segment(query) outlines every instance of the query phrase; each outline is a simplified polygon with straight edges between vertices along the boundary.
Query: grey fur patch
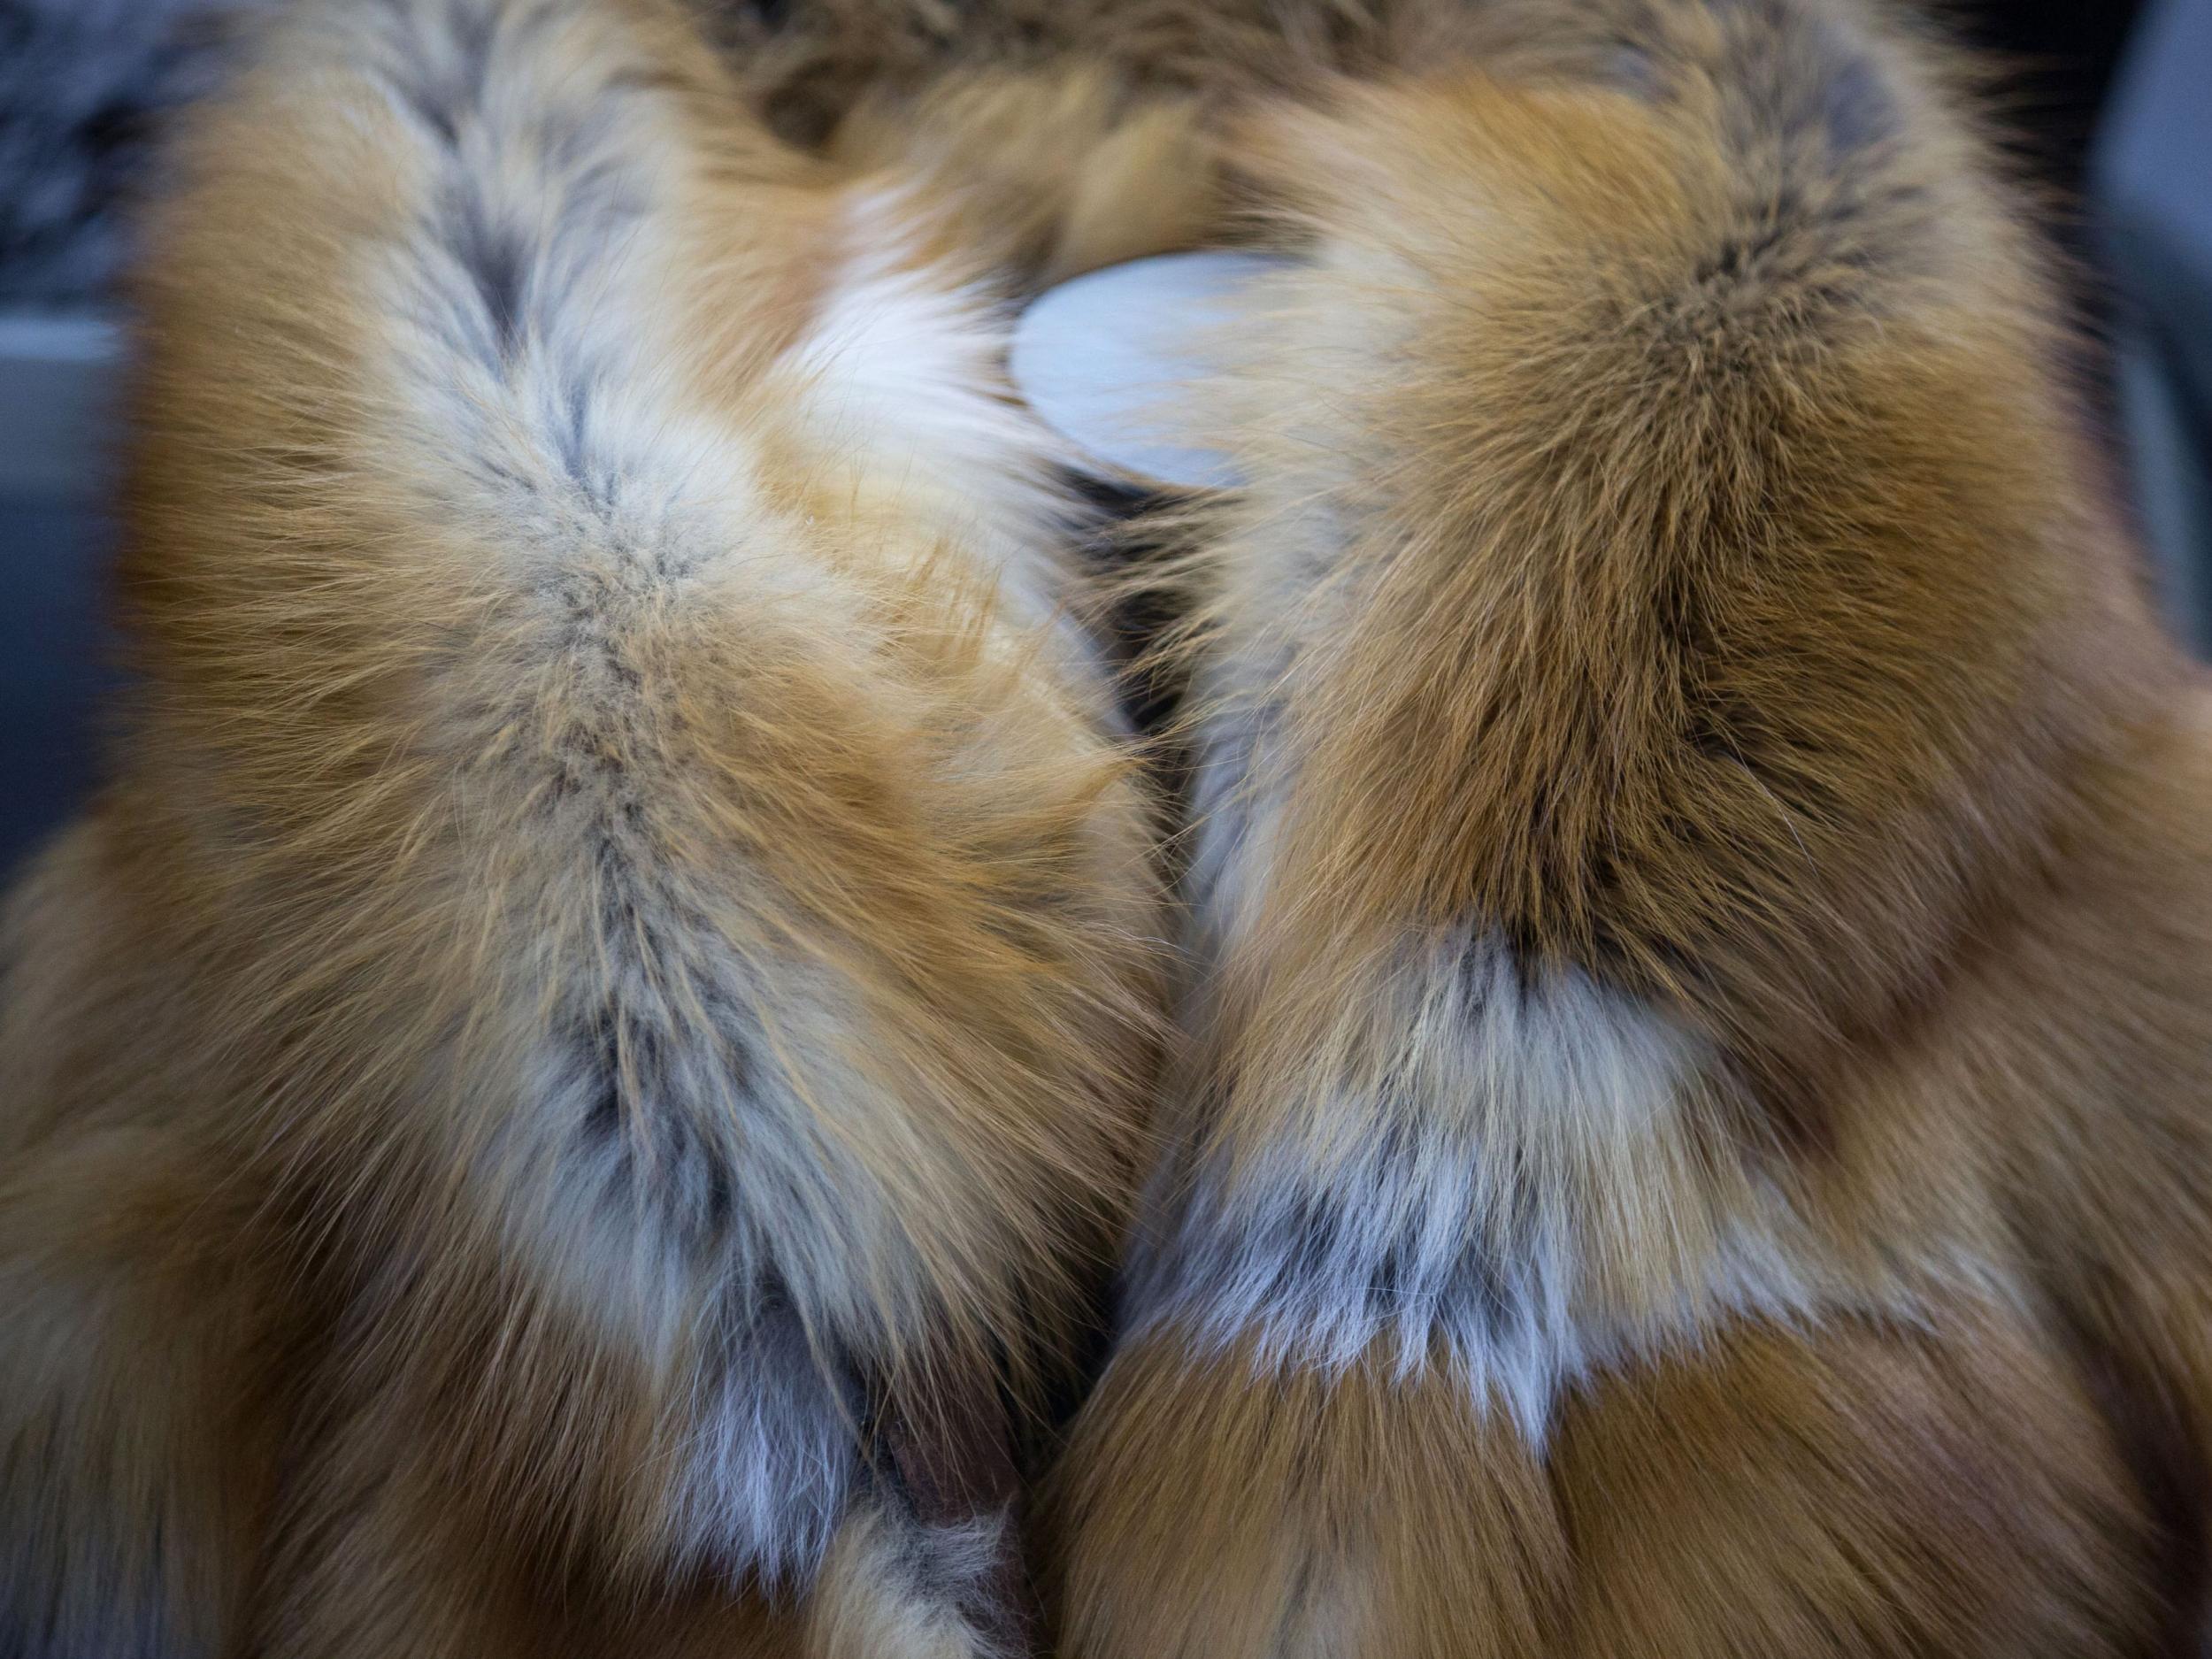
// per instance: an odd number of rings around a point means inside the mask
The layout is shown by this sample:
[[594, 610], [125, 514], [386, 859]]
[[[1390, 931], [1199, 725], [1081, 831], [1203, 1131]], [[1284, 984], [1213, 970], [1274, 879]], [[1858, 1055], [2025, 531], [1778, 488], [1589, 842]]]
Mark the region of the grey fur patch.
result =
[[1901, 116], [1896, 99], [1875, 66], [1862, 56], [1845, 56], [1822, 79], [1823, 124], [1833, 155], [1845, 157], [1894, 140], [1901, 129]]
[[1409, 1366], [1425, 1362], [1432, 1346], [1451, 1353], [1479, 1354], [1532, 1332], [1539, 1323], [1532, 1268], [1496, 1252], [1487, 1230], [1474, 1225], [1476, 1158], [1449, 1136], [1424, 1131], [1402, 1118], [1382, 1128], [1325, 1178], [1282, 1160], [1231, 1184], [1217, 1168], [1200, 1176], [1164, 1248], [1148, 1254], [1131, 1283], [1131, 1307], [1141, 1315], [1192, 1316], [1225, 1340], [1259, 1330], [1276, 1356], [1332, 1369], [1346, 1367], [1381, 1340]]
[[1497, 940], [1479, 935], [1406, 964], [1366, 1040], [1394, 1057], [1373, 1087], [1316, 1078], [1270, 1144], [1192, 1152], [1161, 1173], [1149, 1195], [1149, 1225], [1127, 1275], [1126, 1323], [1138, 1329], [1166, 1325], [1218, 1349], [1248, 1342], [1262, 1365], [1334, 1371], [1377, 1359], [1404, 1375], [1436, 1368], [1462, 1377], [1477, 1401], [1502, 1404], [1532, 1437], [1540, 1434], [1554, 1388], [1584, 1363], [1594, 1311], [1584, 1301], [1586, 1251], [1604, 1249], [1603, 1220], [1586, 1208], [1593, 1175], [1678, 1140], [1683, 1093], [1694, 1085], [1695, 1049], [1654, 1015], [1572, 972], [1532, 979]]
[[1005, 1516], [989, 1516], [956, 1525], [918, 1524], [896, 1504], [856, 1505], [848, 1571], [855, 1581], [836, 1583], [824, 1614], [839, 1633], [826, 1647], [840, 1653], [939, 1655], [949, 1659], [1014, 1659], [1034, 1649], [1022, 1620], [1005, 1602], [1004, 1580], [1010, 1543]]
[[719, 1338], [720, 1357], [709, 1366], [695, 1437], [684, 1451], [686, 1478], [679, 1479], [684, 1534], [734, 1580], [753, 1575], [772, 1587], [810, 1583], [850, 1500], [861, 1467], [856, 1429], [866, 1406], [851, 1366], [818, 1354], [786, 1291], [773, 1283], [762, 1286], [728, 1311]]

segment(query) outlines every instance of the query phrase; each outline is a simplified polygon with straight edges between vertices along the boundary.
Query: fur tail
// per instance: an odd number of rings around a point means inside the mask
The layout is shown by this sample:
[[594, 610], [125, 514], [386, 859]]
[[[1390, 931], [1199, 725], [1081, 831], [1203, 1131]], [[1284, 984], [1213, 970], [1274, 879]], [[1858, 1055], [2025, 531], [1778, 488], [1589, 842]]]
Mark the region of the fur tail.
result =
[[[1903, 42], [1870, 8], [1796, 0], [1654, 5], [1592, 2], [1490, 9], [1461, 47], [1479, 67], [1440, 68], [1260, 123], [1239, 159], [1269, 182], [1314, 263], [1282, 281], [1265, 348], [1241, 362], [1225, 424], [1242, 434], [1249, 499], [1233, 518], [1213, 627], [1245, 680], [1217, 687], [1225, 713], [1275, 728], [1301, 781], [1275, 847], [1264, 979], [1281, 985], [1289, 951], [1330, 1004], [1400, 926], [1486, 918], [1529, 961], [1575, 966], [1681, 1013], [1789, 1111], [1827, 1058], [1906, 1017], [1978, 906], [2021, 864], [2113, 703], [2100, 618], [2141, 618], [2085, 448], [2063, 377], [2068, 345], [1983, 145], [1948, 108], [1925, 44]], [[1297, 1050], [1325, 1008], [1297, 1007], [1251, 1040]], [[1257, 636], [1263, 626], [1299, 637], [1295, 656]]]
[[849, 1509], [878, 1486], [867, 1430], [889, 1412], [1010, 1458], [1008, 1396], [1046, 1372], [1125, 1202], [1156, 922], [1143, 803], [1119, 755], [1105, 674], [1068, 618], [1067, 518], [1052, 446], [1001, 384], [1005, 318], [909, 192], [798, 157], [763, 133], [673, 7], [650, 0], [301, 0], [184, 142], [140, 286], [147, 321], [125, 587], [141, 679], [119, 785], [33, 913], [23, 950], [73, 976], [14, 1067], [39, 1087], [28, 1186], [76, 1167], [79, 1125], [121, 1122], [152, 1141], [167, 1184], [120, 1243], [89, 1200], [66, 1207], [88, 1234], [0, 1263], [0, 1284], [87, 1276], [71, 1338], [0, 1352], [6, 1507], [53, 1523], [19, 1571], [35, 1601], [95, 1548], [152, 1558], [174, 1506], [131, 1501], [204, 1476], [127, 1357], [159, 1263], [211, 1256], [225, 1299], [180, 1304], [199, 1390], [285, 1353], [281, 1481], [212, 1509], [245, 1517], [207, 1580], [255, 1585], [263, 1602], [241, 1639], [195, 1584], [157, 1586], [100, 1631], [156, 1629], [165, 1595], [227, 1646], [315, 1653], [579, 1651], [553, 1603], [541, 1576], [587, 1587], [575, 1627], [695, 1585], [787, 1601], [814, 1580]]
[[[2066, 1650], [2124, 1619], [2126, 1493], [2062, 1371], [2042, 1397], [2065, 1427], [2008, 1442], [1986, 1427], [2038, 1421], [2039, 1382], [2008, 1358], [1957, 1385], [1913, 1351], [1922, 1326], [1983, 1341], [1969, 1317], [2005, 1246], [1970, 1174], [1933, 1202], [1892, 1205], [1852, 1107], [1992, 919], [2011, 905], [2170, 661], [2157, 652], [2064, 384], [2065, 338], [1982, 147], [1882, 13], [1839, 0], [1499, 0], [1445, 29], [1453, 43], [1398, 74], [1256, 119], [1230, 155], [1276, 203], [1295, 262], [1224, 335], [1221, 407], [1208, 412], [1245, 480], [1181, 561], [1202, 598], [1187, 647], [1197, 818], [1189, 886], [1202, 961], [1182, 1142], [1158, 1177], [1123, 1346], [1079, 1424], [1056, 1495], [1068, 1651], [1087, 1657], [1583, 1651], [1554, 1621], [1618, 1618], [1586, 1651]], [[1673, 1436], [1701, 1469], [1752, 1421], [1748, 1370], [1717, 1383], [1716, 1416], [1628, 1403], [1640, 1365], [1695, 1373], [1737, 1338], [1832, 1409], [1862, 1340], [1886, 1368], [1812, 1463], [1750, 1458], [1757, 1504], [1685, 1576], [1601, 1560], [1578, 1502]], [[1889, 1409], [1902, 1401], [2039, 1495], [1988, 1486], [1973, 1499], [1983, 1522], [2034, 1512], [2048, 1536], [1974, 1555], [2002, 1616], [1956, 1640], [1952, 1525], [1903, 1493]], [[1626, 1454], [1578, 1469], [1589, 1402], [1624, 1411]], [[1710, 1486], [1697, 1479], [1627, 1531], [1669, 1546]], [[1795, 1505], [1818, 1518], [1839, 1571], [1767, 1524]], [[1873, 1219], [1812, 1191], [1815, 1147]], [[1826, 1484], [1845, 1473], [1880, 1503], [1839, 1507]], [[1203, 1568], [1188, 1569], [1183, 1516], [1207, 1535]], [[1870, 1639], [1854, 1609], [1872, 1603], [1896, 1634]]]

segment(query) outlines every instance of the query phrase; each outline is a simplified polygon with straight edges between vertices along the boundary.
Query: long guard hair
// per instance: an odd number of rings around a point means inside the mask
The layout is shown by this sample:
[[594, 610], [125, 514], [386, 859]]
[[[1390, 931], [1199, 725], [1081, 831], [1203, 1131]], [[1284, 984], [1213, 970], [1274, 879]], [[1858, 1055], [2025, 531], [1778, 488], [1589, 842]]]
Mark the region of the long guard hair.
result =
[[234, 88], [194, 119], [147, 240], [123, 594], [137, 684], [121, 712], [113, 785], [27, 875], [6, 910], [0, 1034], [0, 1650], [16, 1659], [745, 1653], [963, 1659], [1024, 1644], [1010, 1504], [1037, 1402], [1057, 1382], [1128, 1206], [1154, 1054], [1160, 922], [1149, 805], [1130, 769], [1106, 666], [1069, 603], [1079, 517], [1056, 445], [1002, 384], [1005, 309], [949, 194], [805, 157], [769, 135], [689, 20], [652, 0], [303, 0], [270, 27]]
[[1235, 122], [1227, 153], [1293, 263], [1223, 334], [1202, 433], [1231, 449], [1244, 487], [1181, 523], [1194, 800], [1186, 1056], [1132, 1260], [1117, 1350], [1055, 1483], [1055, 1587], [1070, 1659], [2114, 1655], [2153, 1652], [2192, 1616], [2212, 1377], [2212, 702], [2154, 619], [2085, 419], [2062, 308], [1942, 50], [1886, 10], [1836, 0], [1500, 0], [1429, 9], [1395, 66], [1263, 98]]

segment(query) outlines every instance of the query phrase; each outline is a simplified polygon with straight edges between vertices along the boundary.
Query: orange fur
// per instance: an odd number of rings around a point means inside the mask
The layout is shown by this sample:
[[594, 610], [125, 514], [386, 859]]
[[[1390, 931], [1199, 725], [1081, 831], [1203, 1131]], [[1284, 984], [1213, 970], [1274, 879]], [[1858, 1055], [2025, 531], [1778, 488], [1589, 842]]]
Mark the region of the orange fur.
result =
[[[1279, 206], [1272, 238], [1302, 263], [1255, 291], [1253, 325], [1227, 333], [1202, 431], [1233, 451], [1247, 488], [1176, 526], [1196, 612], [1178, 648], [1196, 760], [1190, 1061], [1170, 1093], [1178, 1136], [1135, 1248], [1129, 1337], [1080, 1420], [1053, 1492], [1068, 1652], [1089, 1659], [1196, 1652], [1340, 1655], [2113, 1655], [2144, 1652], [2191, 1611], [2201, 1475], [2151, 1466], [2166, 1417], [2205, 1442], [2212, 918], [2203, 686], [2155, 625], [2075, 403], [2069, 338], [2033, 250], [1938, 57], [1884, 12], [1838, 0], [1500, 4], [1468, 8], [1454, 50], [1364, 83], [1328, 85], [1245, 120], [1225, 159]], [[1457, 1397], [1482, 1430], [1439, 1432], [1426, 1402]]]
[[1808, 1341], [1771, 1330], [1732, 1333], [1694, 1363], [1664, 1361], [1632, 1371], [1566, 1405], [1550, 1467], [1576, 1583], [1558, 1651], [1601, 1655], [1783, 1654], [2124, 1654], [2146, 1652], [2157, 1604], [2140, 1578], [2145, 1555], [2140, 1507], [2112, 1440], [2063, 1369], [2025, 1333], [1956, 1310], [1939, 1335], [1842, 1324]]
[[1055, 1586], [1067, 1652], [1156, 1655], [1160, 1659], [1317, 1659], [1340, 1653], [1515, 1656], [1540, 1650], [1568, 1563], [1541, 1463], [1509, 1427], [1484, 1422], [1477, 1404], [1448, 1379], [1395, 1378], [1380, 1356], [1367, 1356], [1340, 1379], [1267, 1373], [1238, 1350], [1194, 1364], [1178, 1344], [1162, 1340], [1125, 1348], [1086, 1411], [1090, 1430], [1053, 1498], [1056, 1512], [1080, 1517], [1078, 1535], [1051, 1540], [1065, 1576]]
[[[181, 147], [179, 189], [151, 227], [124, 588], [138, 671], [113, 787], [17, 894], [9, 916], [0, 1191], [0, 1645], [18, 1653], [442, 1654], [851, 1650], [808, 1591], [829, 1533], [859, 1527], [891, 1555], [865, 1587], [917, 1655], [986, 1652], [996, 1617], [977, 1563], [926, 1550], [1002, 1513], [1030, 1404], [1056, 1378], [1127, 1202], [1151, 1049], [1157, 914], [1147, 806], [1117, 740], [1109, 686], [1065, 618], [1067, 521], [1050, 444], [1005, 398], [982, 270], [949, 260], [929, 204], [787, 150], [755, 127], [699, 40], [650, 0], [383, 0], [299, 6]], [[920, 1499], [912, 1481], [966, 1446], [983, 1461]]]
[[[502, 427], [440, 448], [434, 388], [396, 401], [373, 373], [394, 310], [370, 274], [438, 211], [420, 133], [348, 53], [276, 59], [206, 124], [156, 246], [129, 592], [145, 677], [114, 789], [12, 901], [0, 1040], [0, 1502], [40, 1522], [0, 1563], [42, 1655], [155, 1627], [185, 1651], [969, 1655], [1022, 1641], [991, 1517], [1013, 1456], [997, 1398], [1050, 1373], [1127, 1201], [1153, 988], [1145, 816], [1085, 664], [1040, 613], [1039, 495], [979, 465], [904, 350], [961, 329], [945, 286], [1027, 283], [1135, 252], [1255, 234], [1296, 255], [1197, 416], [1236, 449], [1248, 488], [1178, 526], [1199, 609], [1178, 649], [1198, 758], [1187, 1031], [1120, 1346], [1047, 1492], [1052, 1609], [1071, 1656], [2145, 1655], [2190, 1619], [2211, 1435], [2212, 699], [2152, 622], [2067, 383], [2070, 337], [1939, 52], [1856, 0], [1534, 0], [987, 7], [961, 40], [911, 0], [806, 5], [738, 65], [744, 92], [819, 156], [771, 143], [691, 35], [657, 5], [603, 0], [548, 57], [542, 89], [600, 84], [661, 139], [645, 235], [621, 255], [661, 446], [746, 465], [685, 472], [672, 520], [743, 526], [741, 574], [680, 602], [592, 529], [605, 480], [511, 536], [467, 509], [466, 462], [513, 463]], [[528, 1142], [537, 1053], [581, 987], [627, 1012], [594, 1041], [639, 1169], [675, 1182], [686, 1148], [654, 1140], [666, 1036], [721, 1018], [723, 949], [748, 965], [764, 1071], [787, 1079], [837, 1210], [790, 1265], [810, 1366], [858, 1365], [857, 1487], [802, 1594], [718, 1569], [687, 1544], [680, 1472], [700, 1457], [716, 1285], [666, 1268], [669, 1240], [603, 1225]], [[527, 150], [463, 159], [534, 204]], [[656, 902], [607, 905], [609, 850]], [[552, 545], [556, 581], [526, 584], [503, 559]], [[501, 224], [467, 253], [498, 287]]]

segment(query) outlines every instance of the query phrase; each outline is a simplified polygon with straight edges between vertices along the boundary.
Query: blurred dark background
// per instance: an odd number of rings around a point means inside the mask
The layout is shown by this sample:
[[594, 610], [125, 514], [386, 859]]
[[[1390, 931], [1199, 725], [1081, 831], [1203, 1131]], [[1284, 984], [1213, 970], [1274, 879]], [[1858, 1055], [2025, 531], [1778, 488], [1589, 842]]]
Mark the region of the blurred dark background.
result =
[[[110, 286], [127, 248], [127, 198], [144, 182], [164, 117], [205, 88], [220, 71], [228, 15], [263, 0], [0, 0], [0, 877], [84, 796], [98, 771], [98, 700], [111, 676], [103, 626], [120, 348]], [[2134, 498], [2175, 626], [2203, 651], [2212, 647], [2212, 0], [1940, 0], [1948, 27], [1994, 55], [2000, 111], [2026, 171], [2053, 188], [2053, 228], [2080, 269], [2080, 301], [2097, 334], [2093, 391], [2131, 479]]]
[[2020, 126], [2032, 158], [2054, 182], [2078, 190], [2098, 118], [2139, 13], [2150, 8], [2130, 0], [1974, 0], [1939, 9], [1967, 40], [1995, 55], [2008, 83], [2005, 112]]

